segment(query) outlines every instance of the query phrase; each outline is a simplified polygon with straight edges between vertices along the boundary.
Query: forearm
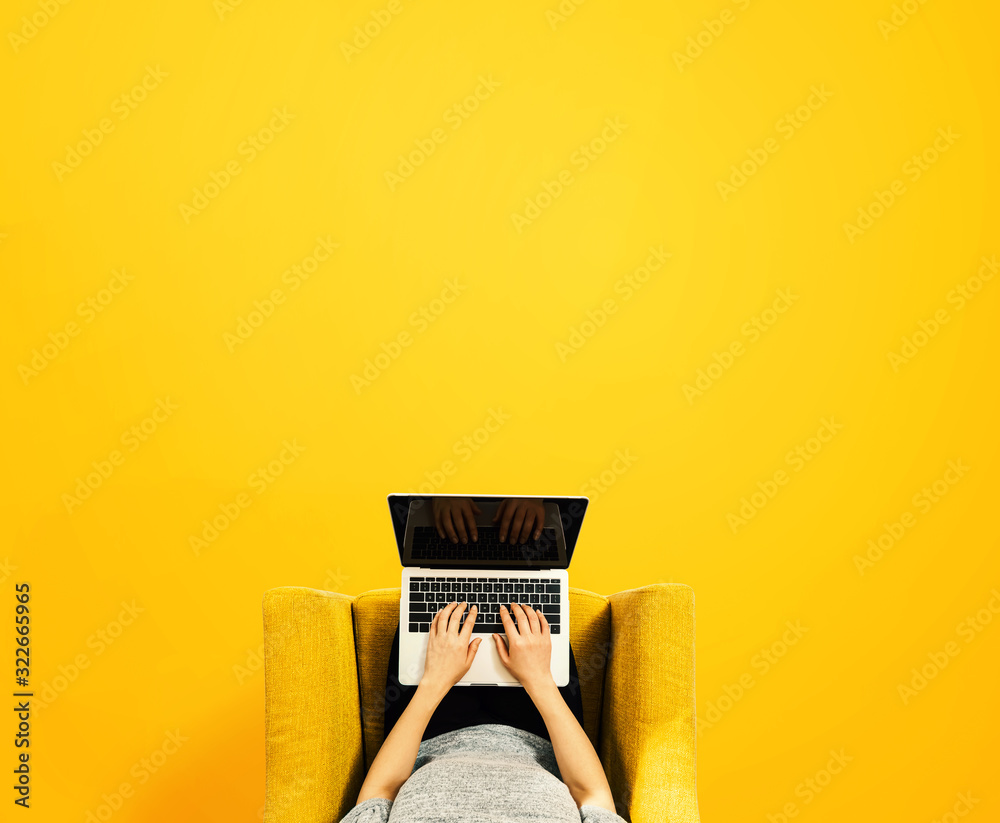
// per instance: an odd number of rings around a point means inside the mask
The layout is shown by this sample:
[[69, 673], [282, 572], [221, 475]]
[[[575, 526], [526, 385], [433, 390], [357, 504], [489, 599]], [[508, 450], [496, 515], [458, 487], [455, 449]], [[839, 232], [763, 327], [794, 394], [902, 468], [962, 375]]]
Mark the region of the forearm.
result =
[[393, 800], [401, 787], [411, 774], [423, 734], [431, 717], [447, 690], [421, 683], [404, 711], [383, 743], [364, 781], [358, 799], [358, 804], [375, 796]]
[[578, 806], [586, 804], [596, 805], [611, 811], [616, 811], [612, 794], [601, 762], [588, 736], [567, 704], [553, 681], [549, 680], [526, 688], [545, 723], [562, 778]]

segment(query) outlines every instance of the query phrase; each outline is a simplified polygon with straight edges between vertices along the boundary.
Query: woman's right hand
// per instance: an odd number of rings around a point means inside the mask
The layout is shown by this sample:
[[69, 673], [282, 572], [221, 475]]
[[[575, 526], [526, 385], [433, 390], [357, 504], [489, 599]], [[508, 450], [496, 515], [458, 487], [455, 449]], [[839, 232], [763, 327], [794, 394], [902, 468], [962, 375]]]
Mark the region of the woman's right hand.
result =
[[541, 611], [514, 603], [509, 613], [504, 605], [500, 605], [500, 613], [507, 637], [506, 644], [501, 634], [493, 635], [501, 661], [526, 689], [552, 682], [551, 667], [551, 640], [549, 624]]

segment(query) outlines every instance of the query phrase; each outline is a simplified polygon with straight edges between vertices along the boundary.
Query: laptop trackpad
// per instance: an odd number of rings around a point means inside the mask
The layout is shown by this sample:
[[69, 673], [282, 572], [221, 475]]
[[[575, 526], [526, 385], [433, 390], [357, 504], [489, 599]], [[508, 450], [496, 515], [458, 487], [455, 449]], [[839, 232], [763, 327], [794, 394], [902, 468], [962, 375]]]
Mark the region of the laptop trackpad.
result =
[[461, 682], [466, 684], [481, 683], [489, 684], [506, 683], [519, 684], [516, 677], [511, 674], [503, 664], [496, 647], [497, 641], [490, 635], [481, 635], [483, 639], [472, 665]]
[[[520, 685], [518, 680], [505, 667], [497, 651], [496, 642], [491, 635], [486, 635], [469, 670], [460, 683], [467, 684], [503, 684]], [[569, 674], [568, 645], [560, 638], [553, 642], [551, 667], [552, 675], [558, 686], [568, 685]]]

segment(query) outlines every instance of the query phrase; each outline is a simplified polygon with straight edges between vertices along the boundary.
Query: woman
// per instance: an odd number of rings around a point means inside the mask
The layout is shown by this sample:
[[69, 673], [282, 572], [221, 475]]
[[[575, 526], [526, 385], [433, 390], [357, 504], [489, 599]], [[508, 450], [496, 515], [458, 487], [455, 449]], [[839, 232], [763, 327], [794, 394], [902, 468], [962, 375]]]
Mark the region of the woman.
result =
[[[470, 641], [477, 610], [474, 604], [461, 629], [459, 625], [467, 603], [447, 603], [431, 621], [423, 678], [415, 689], [400, 686], [401, 700], [387, 700], [386, 738], [364, 781], [356, 805], [340, 823], [391, 823], [395, 821], [489, 821], [493, 823], [538, 820], [572, 823], [625, 823], [618, 814], [603, 767], [581, 724], [582, 713], [575, 662], [571, 656], [571, 689], [559, 690], [550, 672], [551, 642], [549, 624], [541, 611], [517, 604], [500, 608], [507, 641], [499, 633], [492, 636], [501, 660], [524, 688], [467, 686], [450, 691], [471, 666], [483, 638]], [[389, 666], [388, 695], [395, 692], [394, 662], [398, 667], [398, 629]], [[575, 712], [566, 701], [575, 701]]]

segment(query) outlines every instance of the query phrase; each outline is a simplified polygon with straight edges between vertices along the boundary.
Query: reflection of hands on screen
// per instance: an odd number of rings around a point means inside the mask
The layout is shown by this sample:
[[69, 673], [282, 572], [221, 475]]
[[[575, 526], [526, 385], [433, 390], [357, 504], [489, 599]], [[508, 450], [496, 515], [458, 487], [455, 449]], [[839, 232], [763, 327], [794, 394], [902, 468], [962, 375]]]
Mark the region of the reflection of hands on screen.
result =
[[471, 498], [433, 498], [432, 507], [434, 523], [440, 538], [448, 537], [454, 544], [458, 542], [467, 543], [470, 533], [473, 541], [478, 541], [478, 533], [475, 521], [475, 515], [482, 512]]
[[500, 522], [499, 537], [501, 542], [507, 539], [508, 529], [510, 536], [509, 542], [513, 544], [519, 540], [523, 543], [533, 534], [533, 539], [537, 539], [541, 534], [545, 517], [544, 501], [537, 498], [510, 498], [502, 501], [493, 519], [493, 524]]

